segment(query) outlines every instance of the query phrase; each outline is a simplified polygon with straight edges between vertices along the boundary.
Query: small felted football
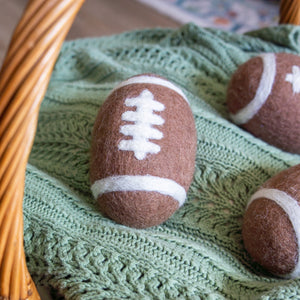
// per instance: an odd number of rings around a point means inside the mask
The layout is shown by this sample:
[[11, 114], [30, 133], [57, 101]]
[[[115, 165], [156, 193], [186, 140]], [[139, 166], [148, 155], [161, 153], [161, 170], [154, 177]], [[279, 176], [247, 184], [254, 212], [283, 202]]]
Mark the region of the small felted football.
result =
[[233, 75], [229, 84], [227, 94], [227, 103], [231, 118], [234, 122], [264, 141], [281, 149], [290, 152], [300, 154], [300, 57], [296, 55], [284, 53], [266, 53], [251, 59], [241, 65]]
[[299, 258], [300, 234], [300, 165], [297, 165], [281, 172], [276, 175], [263, 184], [251, 198], [249, 202], [245, 213], [242, 232], [245, 247], [254, 260], [271, 273], [281, 277], [292, 278], [300, 277], [300, 262]]
[[100, 109], [93, 128], [90, 171], [91, 187], [94, 196], [98, 201], [101, 211], [118, 223], [137, 228], [144, 228], [160, 224], [169, 218], [185, 201], [187, 192], [193, 177], [197, 142], [194, 118], [187, 99], [181, 90], [171, 82], [161, 77], [151, 74], [143, 74], [131, 78], [119, 84], [110, 94]]

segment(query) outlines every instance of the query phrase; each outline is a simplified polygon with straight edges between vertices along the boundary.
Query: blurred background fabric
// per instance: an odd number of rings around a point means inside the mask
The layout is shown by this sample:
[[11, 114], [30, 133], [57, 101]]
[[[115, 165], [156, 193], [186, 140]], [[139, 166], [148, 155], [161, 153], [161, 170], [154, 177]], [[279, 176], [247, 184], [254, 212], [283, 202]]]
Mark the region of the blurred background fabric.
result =
[[279, 0], [138, 0], [141, 2], [148, 5], [161, 13], [166, 15], [183, 24], [185, 23], [192, 22], [200, 26], [218, 28], [231, 31], [233, 32], [242, 33], [264, 27], [278, 24], [279, 6]]

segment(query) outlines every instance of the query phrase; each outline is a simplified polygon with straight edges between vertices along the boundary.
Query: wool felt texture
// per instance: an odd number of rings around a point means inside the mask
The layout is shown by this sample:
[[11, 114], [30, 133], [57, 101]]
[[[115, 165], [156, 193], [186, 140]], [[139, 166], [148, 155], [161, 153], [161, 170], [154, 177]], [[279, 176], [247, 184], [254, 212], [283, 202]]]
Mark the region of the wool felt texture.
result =
[[119, 83], [113, 90], [114, 91], [124, 86], [132, 84], [141, 83], [158, 84], [156, 85], [164, 86], [175, 91], [176, 92], [180, 95], [188, 102], [188, 100], [180, 88], [179, 88], [169, 81], [161, 77], [157, 76], [152, 76], [155, 74], [139, 74], [138, 76], [134, 76], [130, 78]]
[[261, 139], [284, 150], [299, 154], [300, 152], [300, 61], [300, 56], [288, 53], [267, 53], [251, 59], [239, 67], [232, 77], [231, 81], [228, 88], [227, 99], [228, 107], [233, 121]]
[[[183, 96], [182, 91], [171, 83], [164, 79], [155, 75], [143, 74], [129, 79], [119, 84], [108, 97], [101, 107], [97, 116], [93, 130], [90, 173], [92, 189], [96, 187], [99, 191], [97, 198], [101, 210], [116, 221], [122, 224], [138, 228], [144, 228], [162, 223], [170, 217], [185, 200], [186, 193], [192, 181], [194, 172], [197, 139], [194, 118], [189, 104]], [[165, 201], [171, 205], [159, 206]], [[176, 206], [171, 202], [177, 202]]]
[[162, 178], [157, 176], [145, 175], [121, 175], [117, 176], [107, 177], [106, 178], [98, 180], [93, 184], [91, 188], [94, 196], [97, 199], [99, 195], [110, 192], [121, 191], [155, 191], [162, 194], [168, 195], [172, 197], [179, 202], [179, 206], [182, 206], [184, 204], [186, 197], [186, 192], [183, 187], [178, 184], [174, 181], [166, 178]]
[[[58, 290], [67, 299], [118, 299], [127, 297], [133, 299], [277, 299], [296, 298], [300, 296], [300, 280], [279, 279], [271, 276], [255, 263], [245, 249], [242, 239], [242, 222], [248, 200], [263, 183], [277, 173], [300, 162], [300, 156], [285, 152], [258, 139], [231, 122], [226, 105], [226, 92], [229, 81], [238, 66], [254, 56], [270, 52], [285, 52], [300, 54], [300, 27], [286, 26], [268, 28], [243, 35], [203, 28], [189, 24], [177, 30], [155, 29], [130, 32], [115, 36], [65, 42], [55, 67], [47, 93], [41, 107], [37, 133], [27, 170], [24, 204], [24, 240], [29, 270], [37, 283], [49, 285]], [[138, 230], [119, 225], [100, 213], [90, 190], [89, 170], [90, 162], [91, 133], [99, 107], [118, 83], [134, 75], [146, 72], [160, 74], [181, 88], [188, 98], [193, 112], [197, 130], [197, 150], [194, 179], [189, 190], [186, 202], [173, 216], [162, 225]]]
[[267, 268], [272, 273], [290, 278], [296, 278], [300, 276], [299, 248], [300, 234], [300, 165], [296, 165], [277, 174], [266, 182], [250, 199], [244, 219], [243, 230], [243, 235], [246, 248], [256, 261]]
[[[259, 83], [254, 98], [247, 104], [242, 108], [239, 109], [235, 114], [231, 113], [230, 116], [234, 123], [239, 125], [247, 123], [248, 121], [252, 119], [254, 115], [258, 112], [265, 103], [271, 92], [273, 86], [276, 73], [276, 62], [274, 53], [267, 53], [269, 54], [264, 54], [259, 57], [262, 59], [262, 71]], [[233, 81], [231, 88], [233, 89], [240, 83], [234, 83]], [[229, 95], [230, 103], [234, 101]], [[244, 92], [248, 94], [249, 88]], [[246, 74], [249, 76], [252, 74]], [[244, 73], [240, 76], [245, 75]]]

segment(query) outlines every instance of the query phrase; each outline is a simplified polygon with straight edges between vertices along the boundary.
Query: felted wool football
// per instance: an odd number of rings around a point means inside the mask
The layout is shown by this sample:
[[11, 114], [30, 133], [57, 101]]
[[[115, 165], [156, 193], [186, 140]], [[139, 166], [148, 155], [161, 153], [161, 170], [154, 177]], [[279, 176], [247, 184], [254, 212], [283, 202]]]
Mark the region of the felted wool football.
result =
[[270, 272], [278, 276], [290, 278], [300, 277], [300, 264], [299, 257], [300, 235], [300, 164], [279, 173], [272, 178], [265, 182], [251, 198], [248, 204], [244, 218], [242, 233], [245, 247], [254, 260]]
[[283, 150], [294, 153], [300, 153], [300, 57], [296, 55], [284, 53], [266, 53], [251, 59], [241, 65], [233, 75], [229, 84], [227, 94], [227, 103], [231, 118], [234, 122], [264, 141]]
[[185, 201], [187, 192], [193, 178], [197, 140], [194, 119], [187, 99], [181, 90], [171, 82], [161, 77], [151, 74], [142, 74], [121, 82], [110, 94], [100, 109], [93, 128], [90, 175], [92, 191], [99, 204], [101, 211], [117, 222], [134, 228], [144, 228], [160, 224], [169, 218]]

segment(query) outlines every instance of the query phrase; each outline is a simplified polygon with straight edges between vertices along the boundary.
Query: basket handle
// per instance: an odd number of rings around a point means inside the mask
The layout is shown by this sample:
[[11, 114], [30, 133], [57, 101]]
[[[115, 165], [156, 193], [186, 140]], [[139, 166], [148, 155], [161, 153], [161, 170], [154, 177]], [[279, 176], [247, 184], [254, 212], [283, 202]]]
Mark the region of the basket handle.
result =
[[27, 269], [23, 245], [23, 221], [22, 206], [26, 166], [35, 135], [39, 108], [49, 82], [51, 73], [63, 42], [84, 0], [30, 0], [21, 19], [14, 32], [0, 74], [0, 299], [40, 299], [39, 295]]
[[300, 1], [298, 0], [281, 0], [280, 5], [280, 13], [279, 24], [288, 24], [299, 25], [300, 23]]

